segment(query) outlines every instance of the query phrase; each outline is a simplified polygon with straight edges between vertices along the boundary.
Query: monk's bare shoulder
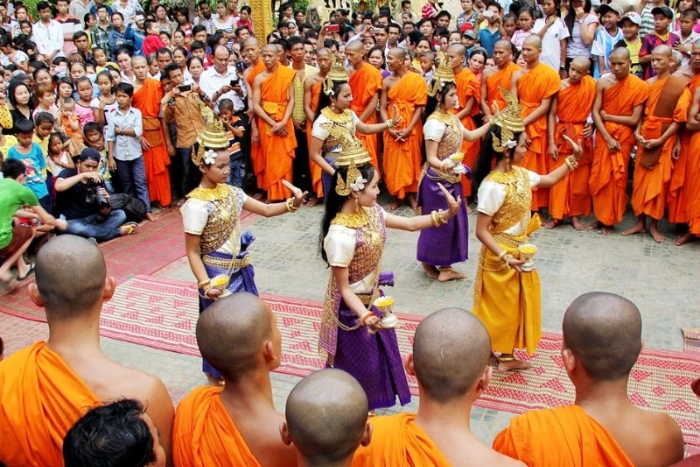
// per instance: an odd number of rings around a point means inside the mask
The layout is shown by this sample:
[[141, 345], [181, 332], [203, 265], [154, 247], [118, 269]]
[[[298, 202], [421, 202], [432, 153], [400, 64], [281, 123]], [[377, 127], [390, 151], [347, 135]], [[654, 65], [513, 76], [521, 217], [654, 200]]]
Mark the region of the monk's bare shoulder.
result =
[[650, 86], [654, 84], [658, 79], [658, 76], [655, 76], [651, 78], [647, 80], [646, 79], [646, 83]]
[[617, 82], [613, 75], [609, 74], [602, 77], [598, 80], [597, 84], [597, 88], [601, 90], [605, 90]]
[[256, 84], [260, 84], [271, 74], [267, 71], [266, 71], [257, 75], [254, 80], [253, 85], [255, 86]]
[[479, 467], [483, 466], [498, 467], [521, 467], [527, 465], [522, 462], [495, 451], [489, 447], [484, 445], [479, 442], [463, 443], [458, 453], [442, 452], [447, 455], [447, 459], [451, 462], [454, 467]]
[[386, 90], [390, 89], [395, 85], [398, 83], [399, 79], [396, 75], [393, 74], [388, 76], [383, 80], [383, 86]]
[[566, 89], [571, 86], [571, 83], [569, 82], [569, 78], [565, 79], [560, 82], [560, 90], [562, 90]]
[[638, 426], [643, 426], [647, 428], [643, 430], [634, 430], [636, 436], [640, 436], [639, 445], [645, 447], [650, 456], [650, 460], [655, 458], [656, 462], [652, 462], [648, 465], [668, 465], [682, 460], [684, 453], [684, 442], [682, 432], [677, 422], [667, 414], [640, 410]]
[[523, 76], [529, 71], [521, 69], [513, 73], [513, 81], [517, 82]]

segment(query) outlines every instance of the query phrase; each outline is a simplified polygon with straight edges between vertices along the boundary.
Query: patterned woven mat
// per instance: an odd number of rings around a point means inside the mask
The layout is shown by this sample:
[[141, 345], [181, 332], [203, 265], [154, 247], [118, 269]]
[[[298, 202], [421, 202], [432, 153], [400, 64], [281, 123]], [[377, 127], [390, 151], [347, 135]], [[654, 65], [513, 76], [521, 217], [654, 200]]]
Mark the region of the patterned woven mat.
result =
[[700, 328], [683, 328], [681, 329], [684, 339], [684, 347], [686, 351], [695, 352], [700, 352]]
[[[168, 280], [146, 276], [135, 276], [118, 285], [114, 298], [103, 307], [101, 332], [103, 336], [169, 351], [198, 356], [195, 331], [198, 310], [194, 283]], [[670, 413], [680, 425], [690, 452], [698, 451], [700, 444], [700, 400], [690, 390], [689, 383], [700, 374], [700, 356], [694, 353], [653, 350], [644, 350], [631, 374], [628, 393], [636, 405], [653, 411]], [[516, 413], [528, 410], [570, 404], [574, 398], [574, 390], [563, 368], [560, 356], [561, 335], [545, 332], [536, 355], [531, 359], [532, 369], [524, 372], [500, 373], [495, 370], [492, 383], [488, 390], [476, 403], [482, 407]], [[316, 350], [321, 306], [320, 302], [295, 299], [263, 294], [262, 297], [276, 313], [283, 343], [283, 358], [279, 372], [302, 377], [325, 365]], [[397, 313], [401, 321], [397, 331], [398, 340], [403, 356], [411, 351], [415, 329], [421, 320], [420, 316]], [[418, 394], [416, 381], [409, 376], [409, 384], [414, 395]]]

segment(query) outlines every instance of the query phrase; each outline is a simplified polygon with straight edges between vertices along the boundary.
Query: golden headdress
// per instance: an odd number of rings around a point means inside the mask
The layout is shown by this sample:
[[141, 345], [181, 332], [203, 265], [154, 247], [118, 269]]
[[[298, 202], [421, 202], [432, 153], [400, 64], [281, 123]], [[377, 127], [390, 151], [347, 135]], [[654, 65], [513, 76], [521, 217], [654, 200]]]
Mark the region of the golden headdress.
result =
[[519, 104], [518, 99], [511, 91], [499, 86], [499, 89], [502, 94], [507, 106], [494, 121], [494, 125], [499, 126], [501, 130], [500, 133], [500, 139], [493, 136], [493, 148], [496, 152], [503, 153], [508, 148], [513, 148], [518, 143], [515, 139], [515, 133], [522, 133], [525, 129], [524, 122], [522, 116], [522, 109]]
[[334, 82], [347, 82], [349, 78], [347, 71], [344, 66], [342, 60], [340, 60], [334, 55], [336, 54], [331, 54], [331, 68], [324, 81], [323, 90], [326, 95], [333, 95], [333, 86]]
[[352, 190], [356, 190], [360, 185], [362, 190], [367, 180], [363, 179], [362, 175], [358, 168], [370, 162], [371, 158], [360, 140], [355, 140], [344, 146], [336, 160], [336, 167], [341, 168], [348, 167], [347, 174], [345, 179], [339, 174], [335, 191], [339, 195], [344, 196], [348, 196]]
[[204, 107], [202, 113], [206, 126], [202, 133], [198, 135], [197, 140], [199, 146], [197, 151], [192, 151], [191, 158], [195, 165], [200, 165], [204, 160], [208, 165], [214, 162], [209, 162], [212, 156], [215, 160], [216, 155], [215, 151], [230, 148], [230, 142], [225, 130], [222, 122], [218, 116], [208, 107]]
[[455, 78], [453, 70], [450, 66], [446, 57], [440, 61], [434, 73], [432, 82], [429, 88], [428, 93], [429, 96], [434, 97], [443, 87], [447, 82], [454, 82]]

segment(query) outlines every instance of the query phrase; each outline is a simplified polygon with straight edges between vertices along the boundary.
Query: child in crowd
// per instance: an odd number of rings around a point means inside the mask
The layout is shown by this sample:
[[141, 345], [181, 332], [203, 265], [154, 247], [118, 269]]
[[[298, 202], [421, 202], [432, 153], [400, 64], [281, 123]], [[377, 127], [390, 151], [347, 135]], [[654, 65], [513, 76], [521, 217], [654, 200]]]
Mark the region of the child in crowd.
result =
[[98, 105], [93, 108], [97, 122], [100, 126], [104, 126], [111, 111], [117, 107], [116, 97], [113, 93], [114, 81], [110, 72], [106, 69], [97, 75], [96, 82], [100, 91], [100, 98], [92, 101]]
[[48, 137], [54, 130], [56, 122], [52, 114], [43, 112], [38, 114], [34, 120], [35, 128], [33, 140], [40, 147], [45, 158], [48, 159]]
[[642, 45], [642, 41], [639, 37], [639, 32], [642, 22], [641, 16], [635, 12], [629, 12], [624, 15], [620, 21], [620, 25], [623, 32], [623, 39], [616, 44], [615, 47], [623, 47], [627, 48], [630, 54], [631, 60], [630, 72], [640, 78], [644, 80], [644, 70], [639, 58], [639, 54]]
[[654, 17], [654, 32], [645, 36], [642, 41], [642, 45], [639, 53], [640, 61], [645, 68], [645, 80], [657, 75], [651, 65], [651, 56], [653, 49], [660, 45], [667, 45], [674, 48], [680, 43], [680, 39], [676, 34], [669, 32], [669, 25], [673, 18], [673, 11], [667, 6], [653, 8], [651, 12]]
[[142, 51], [142, 55], [148, 57], [152, 54], [154, 54], [158, 49], [166, 47], [166, 45], [160, 37], [158, 25], [153, 21], [145, 21], [144, 26], [146, 36], [143, 42]]
[[434, 72], [434, 65], [435, 57], [432, 52], [424, 52], [419, 58], [421, 73], [425, 80], [427, 84], [431, 83]]
[[100, 154], [100, 160], [98, 164], [97, 172], [104, 181], [108, 192], [113, 193], [114, 191], [111, 178], [112, 178], [108, 163], [108, 158], [107, 147], [105, 142], [104, 133], [96, 122], [91, 122], [84, 125], [82, 138], [85, 146], [97, 150]]
[[534, 22], [534, 13], [532, 9], [528, 7], [522, 7], [518, 14], [518, 21], [519, 29], [513, 33], [511, 41], [516, 47], [519, 52], [521, 50], [525, 39], [533, 33], [532, 29]]
[[93, 105], [93, 84], [87, 76], [82, 76], [76, 80], [76, 86], [79, 98], [75, 103], [75, 114], [79, 119], [81, 129], [89, 122], [97, 121], [96, 120], [93, 109], [97, 104]]
[[41, 113], [48, 113], [53, 115], [56, 126], [56, 131], [61, 131], [61, 123], [59, 110], [55, 103], [56, 98], [52, 85], [42, 84], [36, 87], [35, 91], [36, 107], [32, 113], [32, 118], [36, 120], [37, 115]]
[[95, 73], [99, 73], [105, 70], [109, 64], [116, 66], [113, 62], [108, 61], [107, 55], [104, 49], [98, 47], [98, 48], [93, 49], [93, 58], [95, 65]]
[[68, 144], [68, 140], [61, 132], [54, 132], [47, 138], [48, 142], [48, 165], [51, 173], [56, 174], [60, 173], [64, 169], [71, 169], [75, 167], [70, 154], [66, 149], [66, 145]]
[[80, 133], [80, 122], [78, 117], [75, 113], [75, 100], [71, 97], [64, 97], [59, 100], [60, 107], [61, 121], [64, 132], [69, 138]]
[[622, 12], [616, 7], [605, 4], [600, 6], [599, 12], [603, 28], [599, 28], [596, 34], [591, 50], [592, 56], [596, 59], [593, 77], [598, 80], [602, 74], [609, 71], [608, 58], [616, 43], [623, 39], [624, 35], [618, 24]]
[[10, 148], [6, 156], [8, 160], [12, 159], [21, 161], [25, 166], [25, 180], [24, 184], [37, 196], [40, 204], [47, 212], [51, 212], [53, 203], [50, 196], [46, 181], [46, 177], [47, 169], [46, 160], [39, 145], [33, 142], [35, 125], [31, 120], [24, 119], [16, 122], [15, 127], [18, 144]]
[[146, 180], [145, 167], [143, 159], [140, 139], [143, 134], [142, 116], [139, 110], [131, 106], [134, 88], [130, 83], [120, 83], [115, 90], [118, 107], [108, 116], [106, 136], [109, 169], [118, 173], [124, 192], [140, 199], [146, 206], [148, 212], [150, 212], [150, 200]]
[[690, 63], [690, 54], [694, 43], [700, 38], [700, 34], [694, 31], [694, 28], [700, 16], [700, 14], [697, 9], [687, 9], [680, 15], [680, 19], [679, 23], [680, 27], [677, 33], [679, 36], [680, 42], [677, 49], [682, 55], [682, 65], [687, 67]]
[[461, 5], [463, 12], [457, 16], [456, 23], [457, 29], [463, 32], [462, 30], [465, 25], [470, 25], [465, 27], [468, 29], [475, 30], [477, 29], [477, 23], [479, 16], [479, 12], [474, 9], [474, 4], [473, 0], [461, 0]]
[[72, 81], [67, 77], [63, 78], [59, 78], [56, 83], [57, 103], [60, 110], [60, 105], [62, 100], [69, 97], [72, 98], [74, 89]]
[[241, 149], [240, 142], [244, 136], [245, 128], [240, 118], [234, 115], [232, 99], [222, 99], [219, 103], [219, 109], [220, 117], [226, 130], [229, 141], [230, 167], [231, 169], [228, 183], [242, 189], [245, 178], [245, 161]]
[[512, 42], [513, 37], [517, 28], [517, 18], [513, 13], [508, 13], [503, 16], [503, 28], [506, 34], [501, 37], [502, 40], [507, 40]]

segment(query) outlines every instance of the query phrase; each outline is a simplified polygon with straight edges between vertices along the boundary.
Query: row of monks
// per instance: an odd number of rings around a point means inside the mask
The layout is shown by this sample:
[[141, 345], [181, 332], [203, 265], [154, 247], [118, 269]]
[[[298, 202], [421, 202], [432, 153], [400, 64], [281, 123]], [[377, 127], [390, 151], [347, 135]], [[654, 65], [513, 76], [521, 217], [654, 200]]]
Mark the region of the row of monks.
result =
[[65, 234], [48, 243], [36, 256], [36, 283], [27, 290], [34, 303], [45, 309], [49, 330], [49, 339], [17, 351], [0, 364], [0, 464], [10, 467], [61, 467], [64, 436], [87, 410], [125, 397], [140, 402], [151, 425], [153, 456], [116, 463], [134, 442], [109, 429], [114, 420], [107, 419], [95, 431], [83, 431], [84, 444], [66, 443], [71, 459], [82, 457], [91, 461], [65, 463], [66, 467], [103, 466], [135, 467], [164, 465], [221, 467], [440, 466], [610, 466], [665, 467], [683, 459], [683, 440], [680, 428], [669, 415], [636, 409], [627, 395], [627, 378], [642, 349], [640, 312], [633, 303], [618, 295], [596, 292], [581, 295], [568, 307], [563, 320], [562, 365], [577, 391], [574, 405], [528, 412], [512, 419], [509, 426], [496, 437], [491, 450], [470, 432], [471, 407], [489, 385], [492, 373], [490, 336], [484, 327], [469, 311], [453, 308], [436, 311], [424, 319], [416, 329], [412, 352], [405, 360], [406, 371], [417, 378], [420, 399], [417, 412], [368, 418], [367, 397], [358, 382], [340, 370], [324, 370], [300, 382], [287, 398], [286, 417], [275, 410], [270, 373], [280, 365], [282, 345], [274, 314], [258, 296], [242, 292], [217, 301], [201, 314], [195, 330], [201, 356], [223, 375], [224, 386], [196, 388], [175, 409], [166, 388], [157, 377], [112, 362], [101, 352], [99, 335], [102, 302], [111, 298], [116, 287], [97, 246], [82, 238]]

